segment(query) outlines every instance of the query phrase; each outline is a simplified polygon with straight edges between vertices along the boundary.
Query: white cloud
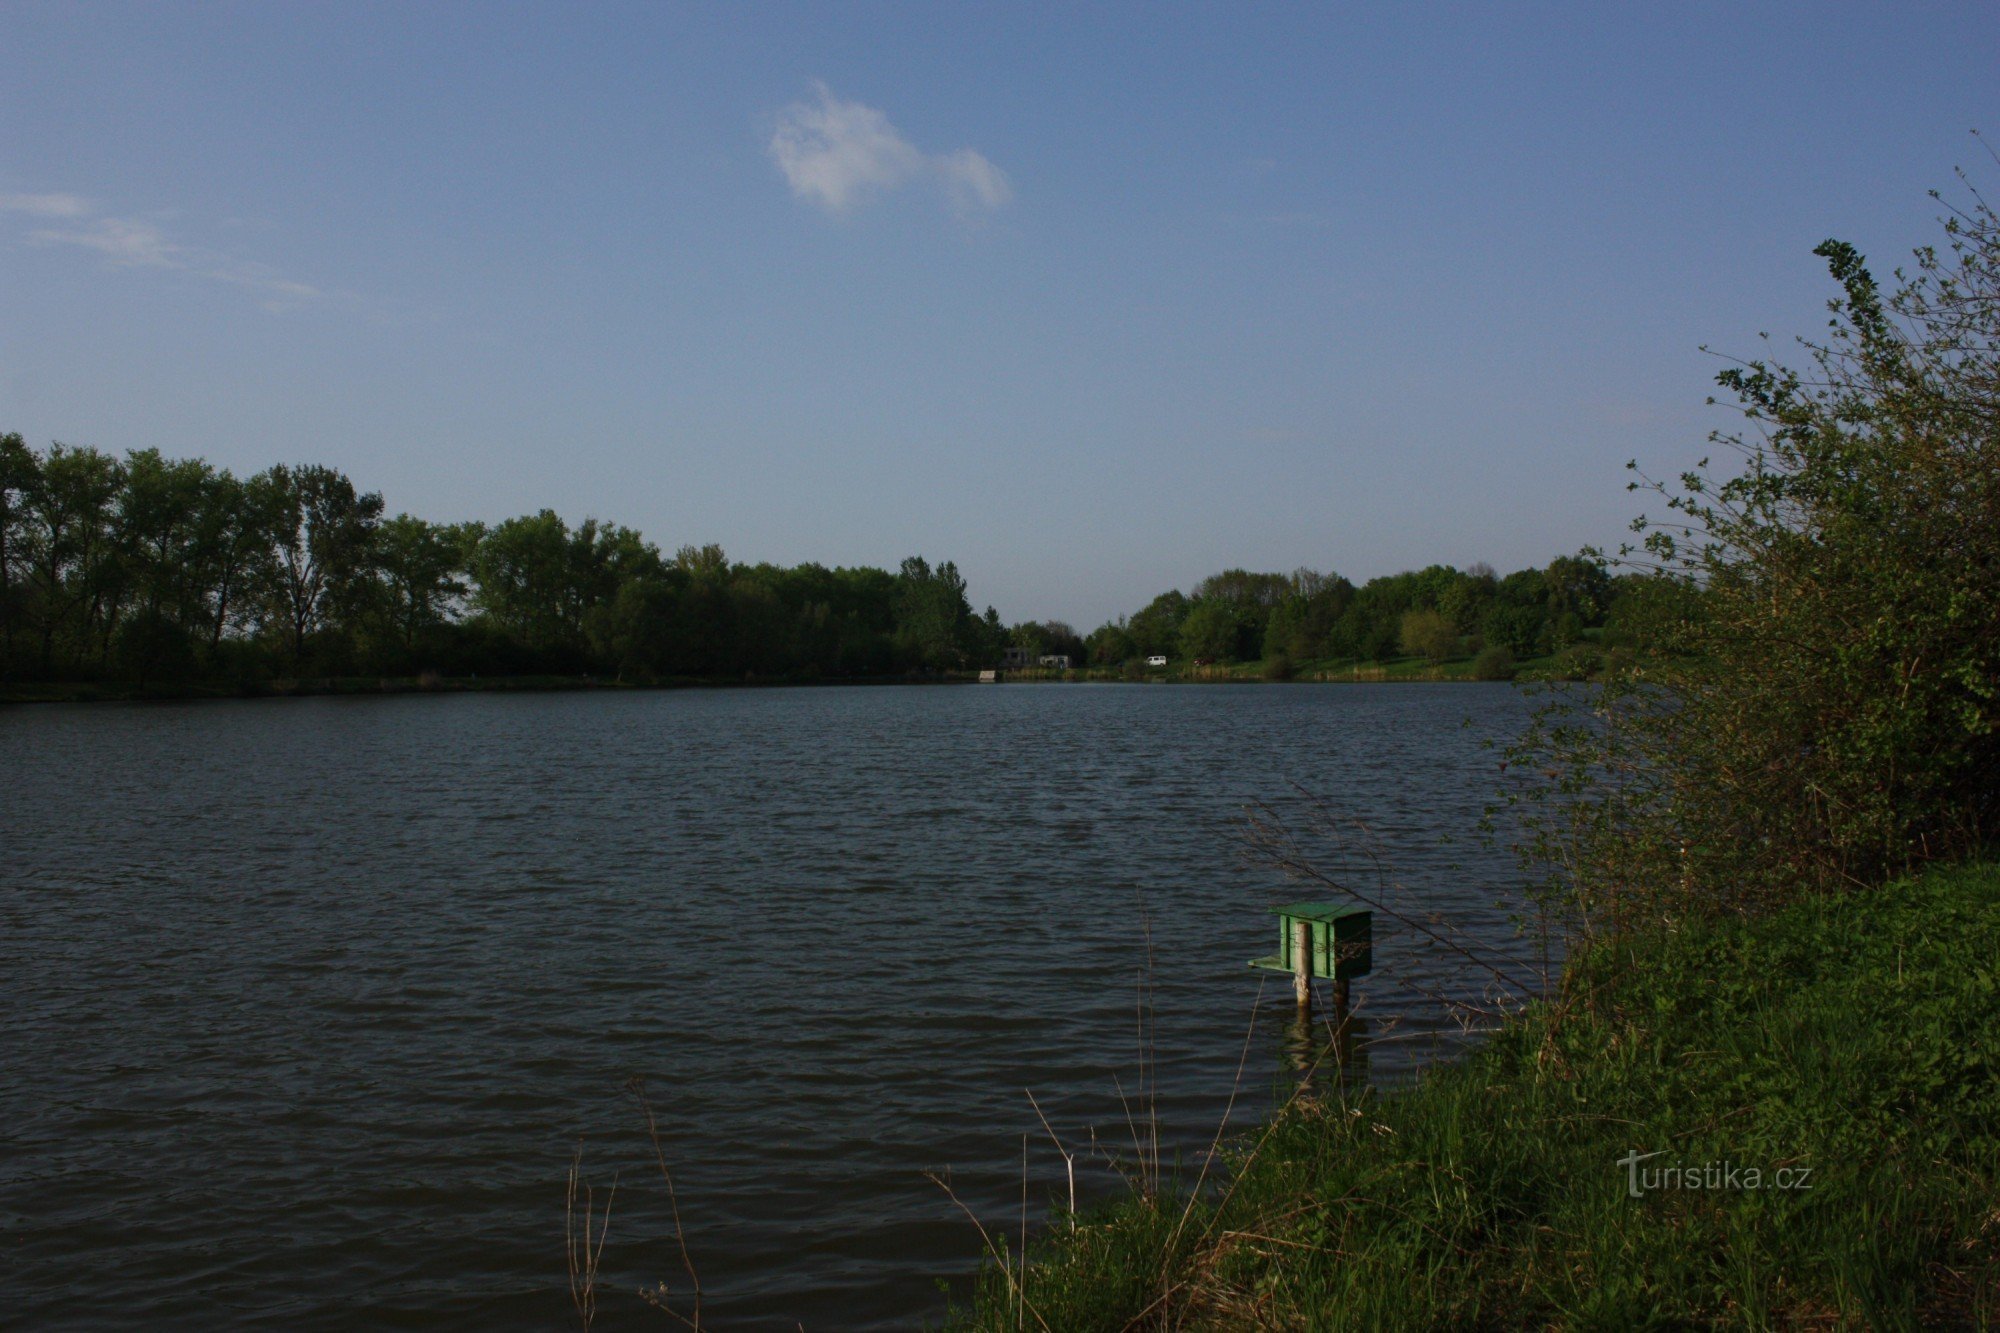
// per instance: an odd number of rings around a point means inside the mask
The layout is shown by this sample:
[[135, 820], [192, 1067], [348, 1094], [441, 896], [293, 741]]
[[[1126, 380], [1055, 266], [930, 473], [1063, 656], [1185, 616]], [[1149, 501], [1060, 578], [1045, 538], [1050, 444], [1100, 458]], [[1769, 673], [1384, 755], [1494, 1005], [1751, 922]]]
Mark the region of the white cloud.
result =
[[103, 253], [114, 265], [183, 268], [189, 266], [180, 260], [181, 249], [167, 240], [157, 227], [144, 220], [96, 218], [80, 230], [63, 231], [46, 229], [30, 233], [30, 239], [38, 243], [74, 245]]
[[935, 165], [961, 213], [969, 213], [976, 208], [995, 209], [1008, 202], [1013, 194], [1006, 175], [988, 159], [974, 150], [967, 148], [936, 158]]
[[796, 195], [815, 200], [833, 212], [843, 212], [871, 189], [892, 189], [922, 171], [924, 156], [892, 126], [884, 113], [856, 102], [841, 102], [822, 84], [815, 85], [819, 103], [795, 103], [782, 111], [769, 149]]
[[173, 242], [152, 220], [97, 215], [85, 200], [69, 194], [0, 194], [0, 212], [12, 212], [49, 220], [62, 219], [72, 224], [66, 227], [43, 227], [27, 233], [33, 244], [72, 246], [96, 252], [115, 267], [172, 269], [249, 290], [265, 298], [263, 304], [267, 310], [279, 311], [325, 295], [318, 288], [288, 278], [266, 264], [238, 260], [226, 254]]
[[858, 102], [838, 100], [824, 83], [813, 84], [817, 100], [795, 103], [781, 110], [768, 150], [795, 194], [840, 215], [872, 193], [889, 191], [925, 176], [941, 184], [961, 214], [998, 208], [1012, 198], [1012, 190], [1004, 173], [987, 158], [970, 148], [933, 156], [923, 153], [894, 126], [883, 112]]
[[17, 212], [44, 218], [70, 218], [86, 216], [90, 210], [86, 201], [75, 195], [56, 193], [43, 194], [0, 194], [0, 212]]

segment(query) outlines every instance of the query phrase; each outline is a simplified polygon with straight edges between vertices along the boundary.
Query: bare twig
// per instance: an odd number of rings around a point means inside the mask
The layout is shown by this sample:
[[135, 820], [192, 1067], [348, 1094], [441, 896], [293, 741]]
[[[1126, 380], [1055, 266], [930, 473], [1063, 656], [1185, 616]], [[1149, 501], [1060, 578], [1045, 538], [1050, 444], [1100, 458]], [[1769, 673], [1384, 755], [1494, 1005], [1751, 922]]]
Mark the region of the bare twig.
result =
[[1177, 1243], [1196, 1203], [1211, 1166], [1217, 1156], [1233, 1110], [1234, 1103], [1240, 1090], [1243, 1074], [1256, 1029], [1257, 1016], [1260, 1010], [1265, 978], [1260, 977], [1258, 990], [1228, 1101], [1194, 1186], [1190, 1192], [1174, 1229], [1164, 1249], [1167, 1255], [1173, 1254]]
[[645, 1116], [659, 1171], [667, 1188], [677, 1247], [691, 1286], [693, 1303], [691, 1315], [681, 1315], [666, 1303], [667, 1287], [661, 1282], [654, 1293], [640, 1292], [648, 1301], [698, 1333], [701, 1328], [702, 1289], [687, 1246], [674, 1183], [666, 1161], [653, 1108], [645, 1091], [643, 1078], [635, 1075], [626, 1082], [626, 1090], [636, 1098]]
[[1027, 1229], [1028, 1207], [1028, 1135], [1022, 1134], [1022, 1159], [1019, 1260], [1020, 1266], [1020, 1276], [1017, 1290], [1021, 1299], [1017, 1302], [1016, 1329], [1024, 1327], [1028, 1270]]
[[952, 1203], [965, 1215], [979, 1233], [988, 1254], [1000, 1268], [1003, 1276], [1018, 1303], [1018, 1307], [1034, 1317], [1038, 1326], [1047, 1331], [1049, 1326], [1036, 1309], [1026, 1300], [1025, 1293], [1017, 1280], [1010, 1262], [1005, 1253], [994, 1241], [991, 1234], [969, 1207], [959, 1198], [946, 1178], [934, 1172], [926, 1171], [924, 1176], [943, 1190]]
[[1071, 1231], [1075, 1231], [1077, 1209], [1074, 1168], [1075, 1160], [1073, 1153], [1067, 1149], [1050, 1125], [1048, 1120], [1035, 1098], [1032, 1090], [1023, 1090], [1065, 1164], [1068, 1189], [1068, 1207]]
[[[570, 1293], [584, 1333], [589, 1333], [596, 1313], [596, 1281], [617, 1185], [615, 1176], [593, 1239], [594, 1190], [580, 1178], [582, 1144], [580, 1139], [567, 1179], [565, 1217], [565, 1237]], [[576, 1217], [578, 1196], [581, 1189], [583, 1201], [581, 1225]]]

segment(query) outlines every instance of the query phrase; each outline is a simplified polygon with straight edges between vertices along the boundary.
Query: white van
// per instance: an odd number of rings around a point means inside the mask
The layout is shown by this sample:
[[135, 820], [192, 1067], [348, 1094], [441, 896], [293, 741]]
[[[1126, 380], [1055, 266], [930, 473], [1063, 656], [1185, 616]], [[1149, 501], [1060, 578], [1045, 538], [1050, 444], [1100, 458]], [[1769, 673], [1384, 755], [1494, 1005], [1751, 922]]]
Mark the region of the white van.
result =
[[1146, 664], [1149, 668], [1164, 667], [1168, 664], [1168, 658], [1164, 655], [1156, 654], [1147, 657]]

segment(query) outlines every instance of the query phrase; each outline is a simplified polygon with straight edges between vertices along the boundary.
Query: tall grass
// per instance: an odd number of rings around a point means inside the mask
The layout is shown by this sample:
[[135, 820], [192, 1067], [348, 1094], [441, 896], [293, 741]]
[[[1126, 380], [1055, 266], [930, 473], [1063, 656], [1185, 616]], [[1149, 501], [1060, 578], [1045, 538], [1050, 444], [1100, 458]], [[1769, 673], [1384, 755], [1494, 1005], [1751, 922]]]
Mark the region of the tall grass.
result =
[[[1806, 901], [1766, 920], [1705, 923], [1601, 944], [1573, 961], [1565, 986], [1462, 1064], [1436, 1070], [1402, 1094], [1347, 1091], [1292, 1105], [1235, 1148], [1230, 1184], [1199, 1197], [1136, 1194], [1039, 1243], [1025, 1275], [1040, 1322], [1057, 1329], [1560, 1327], [1986, 1327], [2000, 1317], [2000, 868], [1946, 869], [1880, 890]], [[990, 1270], [956, 1328], [999, 1329], [1017, 1318], [999, 1274]], [[1709, 1165], [1735, 1167], [1736, 1184], [1702, 1182]]]

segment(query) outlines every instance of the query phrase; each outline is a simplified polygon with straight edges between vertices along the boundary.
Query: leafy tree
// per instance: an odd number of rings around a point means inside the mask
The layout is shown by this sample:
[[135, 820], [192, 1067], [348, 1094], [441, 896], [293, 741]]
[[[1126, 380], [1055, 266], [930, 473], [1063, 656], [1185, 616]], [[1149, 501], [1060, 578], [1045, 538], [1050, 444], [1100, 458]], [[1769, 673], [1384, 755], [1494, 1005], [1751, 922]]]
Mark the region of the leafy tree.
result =
[[118, 531], [124, 580], [137, 603], [120, 631], [122, 653], [132, 674], [142, 683], [155, 674], [186, 675], [194, 669], [194, 648], [205, 608], [205, 512], [212, 499], [217, 479], [213, 468], [199, 460], [166, 460], [154, 449], [131, 452], [126, 461], [118, 508]]
[[303, 464], [292, 467], [278, 465], [264, 474], [275, 498], [276, 520], [272, 577], [275, 607], [294, 664], [304, 662], [307, 640], [330, 626], [338, 615], [362, 597], [372, 575], [373, 541], [384, 503], [378, 493], [359, 494], [345, 474], [324, 466]]
[[1057, 654], [1069, 656], [1074, 664], [1085, 660], [1087, 651], [1084, 639], [1067, 622], [1051, 621], [1029, 622], [1016, 626], [1010, 633], [1011, 645], [1025, 651], [1031, 661], [1045, 655]]
[[1475, 573], [1469, 570], [1453, 579], [1440, 595], [1436, 608], [1460, 633], [1471, 633], [1479, 628], [1484, 612], [1497, 593], [1498, 581], [1489, 567], [1481, 567], [1481, 572]]
[[1121, 619], [1115, 623], [1108, 622], [1092, 632], [1086, 641], [1086, 654], [1092, 665], [1116, 666], [1141, 656], [1138, 644]]
[[1546, 569], [1543, 580], [1548, 609], [1552, 616], [1573, 615], [1581, 623], [1592, 623], [1600, 619], [1612, 596], [1610, 575], [1600, 560], [1584, 557], [1558, 557]]
[[124, 472], [115, 458], [89, 447], [73, 448], [59, 443], [52, 445], [27, 496], [32, 525], [28, 547], [29, 589], [41, 623], [40, 664], [44, 678], [54, 675], [56, 645], [63, 636], [71, 634], [72, 662], [80, 666], [94, 641], [108, 649], [108, 633], [99, 634], [116, 580], [114, 515]]
[[1399, 625], [1399, 645], [1406, 654], [1423, 656], [1435, 667], [1458, 650], [1459, 640], [1455, 627], [1443, 614], [1435, 610], [1422, 609], [1404, 612]]
[[916, 666], [932, 670], [961, 669], [969, 659], [974, 637], [974, 620], [965, 592], [965, 582], [953, 562], [945, 561], [934, 570], [920, 555], [902, 561], [898, 601], [897, 638], [906, 659]]
[[203, 510], [199, 550], [202, 567], [196, 579], [203, 589], [205, 622], [208, 630], [207, 654], [213, 666], [227, 634], [254, 621], [257, 589], [273, 586], [276, 580], [275, 549], [278, 529], [288, 512], [283, 491], [274, 477], [268, 472], [241, 482], [225, 470], [213, 476]]
[[377, 534], [378, 563], [391, 635], [406, 655], [415, 649], [420, 636], [447, 623], [458, 600], [470, 590], [462, 575], [476, 535], [461, 527], [434, 524], [404, 513], [382, 523]]
[[1181, 629], [1189, 613], [1190, 603], [1178, 590], [1161, 594], [1130, 619], [1128, 628], [1142, 655], [1173, 654], [1179, 651]]
[[1231, 569], [1208, 577], [1195, 586], [1190, 598], [1196, 602], [1207, 600], [1226, 602], [1241, 607], [1270, 608], [1294, 592], [1291, 577], [1281, 574], [1257, 573], [1241, 569]]
[[40, 471], [40, 461], [18, 433], [0, 434], [0, 679], [7, 679], [17, 664], [17, 643], [26, 613], [25, 588], [29, 564], [29, 512]]
[[1295, 594], [1287, 597], [1271, 608], [1263, 637], [1263, 651], [1267, 658], [1282, 654], [1291, 657], [1305, 657], [1314, 655], [1306, 626], [1310, 602], [1304, 597]]
[[[480, 534], [469, 559], [473, 606], [519, 645], [529, 650], [539, 669], [573, 670], [587, 664], [589, 647], [586, 623], [594, 610], [613, 601], [622, 582], [656, 573], [661, 568], [657, 550], [630, 529], [587, 518], [573, 530], [555, 511], [544, 509], [536, 514], [510, 519]], [[676, 562], [693, 590], [716, 593], [715, 600], [726, 601], [728, 565], [719, 547], [684, 550], [691, 563]], [[727, 634], [710, 636], [718, 669], [728, 656]], [[708, 603], [696, 596], [696, 610]]]
[[1188, 613], [1181, 627], [1179, 646], [1181, 656], [1193, 659], [1233, 660], [1237, 653], [1240, 629], [1237, 609], [1227, 602], [1211, 600], [1197, 602]]
[[1521, 755], [1556, 778], [1525, 790], [1537, 851], [1582, 922], [1599, 927], [1701, 911], [1759, 910], [1803, 893], [1879, 883], [1924, 862], [1975, 850], [2000, 821], [2000, 219], [1979, 199], [1946, 221], [1946, 248], [1919, 250], [1917, 272], [1885, 296], [1854, 247], [1832, 240], [1817, 248], [1839, 289], [1828, 339], [1807, 345], [1809, 372], [1755, 358], [1720, 374], [1750, 425], [1715, 441], [1743, 461], [1728, 471], [1704, 464], [1674, 483], [1637, 482], [1667, 505], [1665, 518], [1641, 518], [1642, 548], [1623, 553], [1658, 581], [1645, 639], [1657, 647], [1531, 735]]

